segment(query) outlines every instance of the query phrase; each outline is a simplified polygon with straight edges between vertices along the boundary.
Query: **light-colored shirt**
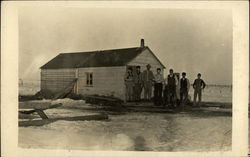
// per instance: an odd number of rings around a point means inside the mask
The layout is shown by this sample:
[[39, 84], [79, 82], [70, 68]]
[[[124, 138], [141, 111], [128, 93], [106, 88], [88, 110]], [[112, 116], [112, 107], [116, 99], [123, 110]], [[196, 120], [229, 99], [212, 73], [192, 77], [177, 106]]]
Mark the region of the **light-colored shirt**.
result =
[[164, 79], [162, 74], [156, 74], [155, 77], [155, 79], [154, 79], [156, 83], [164, 83]]

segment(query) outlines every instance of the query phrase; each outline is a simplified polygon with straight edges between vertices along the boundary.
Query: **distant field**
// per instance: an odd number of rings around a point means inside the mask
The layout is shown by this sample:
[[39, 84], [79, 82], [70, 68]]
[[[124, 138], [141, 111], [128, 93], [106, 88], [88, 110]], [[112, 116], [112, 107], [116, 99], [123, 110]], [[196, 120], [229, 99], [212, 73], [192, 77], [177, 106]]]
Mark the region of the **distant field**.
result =
[[36, 81], [31, 81], [33, 82], [23, 82], [22, 86], [19, 82], [19, 95], [33, 95], [37, 93], [40, 89], [40, 82]]

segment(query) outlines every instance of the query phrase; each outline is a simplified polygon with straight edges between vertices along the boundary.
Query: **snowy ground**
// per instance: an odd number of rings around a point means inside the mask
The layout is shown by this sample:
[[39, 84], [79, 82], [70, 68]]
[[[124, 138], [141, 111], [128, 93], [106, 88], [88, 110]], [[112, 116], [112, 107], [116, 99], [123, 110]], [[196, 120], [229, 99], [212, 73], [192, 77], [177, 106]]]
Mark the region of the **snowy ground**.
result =
[[[19, 127], [19, 146], [26, 148], [43, 148], [56, 149], [54, 148], [89, 150], [126, 150], [169, 151], [223, 151], [231, 149], [231, 125], [232, 119], [230, 115], [217, 113], [218, 108], [212, 108], [203, 112], [184, 112], [172, 114], [163, 113], [130, 112], [118, 114], [109, 114], [109, 120], [103, 121], [65, 121], [61, 120], [42, 126], [37, 127], [33, 126], [27, 127]], [[68, 116], [66, 117], [93, 114], [104, 112], [97, 107], [87, 104], [82, 100], [75, 101], [70, 99], [55, 100], [51, 103], [63, 103], [63, 107], [46, 110], [45, 112], [50, 118]], [[42, 100], [45, 102], [50, 100]], [[89, 110], [91, 108], [94, 110]]]
[[[19, 146], [25, 148], [46, 148], [53, 149], [57, 148], [64, 149], [97, 150], [131, 150], [166, 151], [223, 151], [231, 149], [231, 139], [232, 117], [221, 109], [215, 108], [202, 108], [201, 111], [194, 112], [168, 113], [129, 112], [114, 114], [109, 113], [109, 120], [101, 121], [68, 121], [60, 120], [46, 125], [40, 126], [19, 127]], [[79, 100], [63, 99], [54, 101], [48, 100], [41, 100], [38, 102], [51, 102], [52, 104], [61, 103], [64, 105], [60, 108], [50, 109], [45, 111], [49, 118], [65, 117], [90, 115], [102, 112], [108, 112], [101, 109], [97, 106], [86, 104], [84, 100]], [[209, 86], [204, 90], [203, 97], [203, 101], [216, 102], [232, 102], [232, 92], [230, 87], [223, 87]], [[31, 95], [39, 91], [39, 84], [35, 83], [25, 83], [19, 89], [19, 95]], [[24, 120], [40, 119], [38, 115], [34, 114], [28, 119], [19, 119]], [[192, 88], [189, 95], [193, 95]], [[25, 109], [25, 106], [20, 107]]]

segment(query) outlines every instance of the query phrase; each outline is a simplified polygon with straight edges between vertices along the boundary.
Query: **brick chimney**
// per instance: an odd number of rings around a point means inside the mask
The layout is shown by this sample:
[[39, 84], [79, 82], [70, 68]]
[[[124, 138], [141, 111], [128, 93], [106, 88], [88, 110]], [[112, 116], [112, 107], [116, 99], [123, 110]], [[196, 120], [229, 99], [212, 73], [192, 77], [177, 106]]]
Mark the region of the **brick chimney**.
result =
[[145, 46], [144, 41], [144, 39], [141, 39], [141, 47], [144, 47]]

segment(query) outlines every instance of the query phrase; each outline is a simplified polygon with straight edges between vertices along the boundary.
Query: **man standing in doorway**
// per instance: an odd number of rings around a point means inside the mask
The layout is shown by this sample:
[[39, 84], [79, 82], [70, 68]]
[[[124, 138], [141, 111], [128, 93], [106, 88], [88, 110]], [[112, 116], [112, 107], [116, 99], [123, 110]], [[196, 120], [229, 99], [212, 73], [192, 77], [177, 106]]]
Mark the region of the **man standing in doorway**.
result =
[[168, 93], [168, 97], [169, 103], [170, 103], [172, 108], [176, 107], [176, 86], [178, 81], [177, 80], [174, 74], [174, 73], [173, 69], [170, 69], [169, 72], [170, 73], [167, 78]]
[[195, 107], [196, 106], [196, 102], [197, 96], [198, 94], [198, 107], [200, 107], [200, 105], [202, 98], [202, 88], [203, 90], [206, 86], [205, 82], [201, 79], [201, 74], [199, 73], [198, 72], [197, 79], [196, 78], [193, 84], [194, 92], [194, 99], [193, 103]]
[[157, 68], [157, 74], [155, 75], [154, 84], [154, 104], [157, 106], [161, 105], [162, 101], [162, 91], [164, 80], [163, 75], [161, 73], [161, 69], [159, 68]]
[[133, 76], [132, 69], [130, 66], [127, 70], [127, 72], [125, 74], [124, 78], [126, 90], [126, 101], [129, 102], [133, 100], [133, 94], [134, 82], [133, 78], [134, 78]]
[[151, 69], [151, 65], [149, 63], [146, 67], [147, 69], [143, 71], [142, 78], [144, 90], [144, 98], [147, 102], [147, 100], [151, 100], [152, 90], [152, 82], [154, 78], [153, 72], [149, 69]]
[[182, 74], [182, 77], [180, 81], [180, 102], [183, 108], [184, 104], [185, 106], [188, 98], [188, 94], [190, 86], [190, 82], [189, 81], [186, 77], [186, 73], [184, 71]]
[[141, 97], [142, 85], [142, 74], [140, 70], [140, 66], [136, 66], [136, 71], [134, 77], [135, 86], [134, 87], [134, 95], [135, 101], [140, 101]]

